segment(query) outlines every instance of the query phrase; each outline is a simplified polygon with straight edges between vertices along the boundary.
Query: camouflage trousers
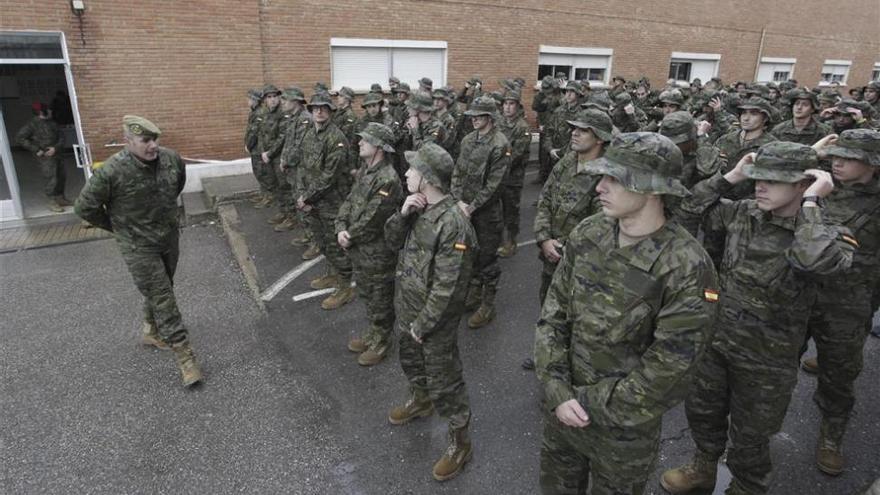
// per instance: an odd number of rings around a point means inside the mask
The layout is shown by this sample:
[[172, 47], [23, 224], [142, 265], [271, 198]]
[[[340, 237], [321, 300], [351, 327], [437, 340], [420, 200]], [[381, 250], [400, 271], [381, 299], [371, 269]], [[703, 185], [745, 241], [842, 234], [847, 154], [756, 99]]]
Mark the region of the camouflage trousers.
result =
[[511, 169], [508, 176], [499, 188], [501, 198], [503, 217], [503, 225], [508, 234], [508, 239], [514, 242], [520, 231], [520, 210], [521, 196], [525, 171], [525, 164], [521, 164], [514, 169]]
[[858, 287], [851, 291], [820, 295], [811, 315], [808, 326], [808, 334], [813, 338], [816, 345], [819, 368], [817, 387], [813, 398], [822, 413], [824, 420], [834, 427], [830, 430], [841, 436], [837, 441], [841, 441], [852, 410], [855, 404], [854, 383], [863, 368], [863, 350], [872, 321], [873, 313], [871, 303], [870, 287]]
[[122, 258], [125, 262], [137, 288], [144, 298], [143, 309], [143, 322], [155, 324], [160, 337], [165, 343], [174, 344], [187, 340], [188, 335], [178, 308], [173, 290], [173, 280], [179, 256], [179, 248], [176, 240], [162, 252], [145, 252], [138, 250], [121, 249]]
[[347, 286], [352, 280], [352, 264], [348, 256], [338, 244], [335, 228], [335, 220], [340, 204], [329, 201], [323, 201], [314, 206], [306, 217], [307, 225], [312, 234], [313, 240], [317, 243], [329, 263], [329, 273], [339, 275], [339, 287]]
[[45, 195], [50, 198], [64, 194], [66, 182], [66, 171], [60, 156], [57, 154], [51, 157], [35, 157], [40, 168], [41, 175], [45, 181], [43, 190]]
[[541, 132], [539, 139], [539, 150], [538, 154], [539, 162], [539, 176], [542, 183], [546, 182], [553, 167], [554, 163], [550, 154], [545, 148], [546, 132]]
[[457, 339], [458, 326], [461, 315], [449, 319], [423, 337], [423, 344], [416, 343], [405, 328], [399, 322], [399, 357], [402, 368], [409, 382], [412, 396], [418, 401], [430, 400], [440, 416], [448, 420], [450, 432], [467, 426], [471, 416], [468, 397], [464, 380]]
[[730, 445], [727, 451], [727, 463], [733, 478], [727, 494], [761, 494], [768, 493], [772, 468], [769, 446], [770, 437], [780, 430], [796, 383], [797, 368], [794, 360], [790, 369], [756, 365], [754, 361], [735, 358], [711, 345], [697, 366], [690, 392], [685, 403], [685, 409], [692, 436], [697, 448], [696, 456], [713, 463], [721, 457], [730, 436]]
[[365, 303], [369, 328], [362, 338], [371, 349], [376, 350], [389, 347], [392, 343], [393, 326], [395, 321], [394, 304], [394, 284], [396, 261], [396, 253], [391, 252], [386, 246], [382, 237], [370, 243], [353, 246], [347, 251], [351, 259], [360, 297]]
[[251, 155], [252, 171], [260, 187], [261, 192], [265, 194], [274, 194], [278, 186], [278, 179], [275, 172], [272, 161], [268, 164], [262, 161], [261, 155], [257, 154], [255, 155]]
[[539, 300], [542, 307], [545, 299], [554, 274], [559, 263], [553, 263], [544, 258], [543, 254], [541, 254], [539, 250], [539, 259], [541, 259], [542, 263], [541, 283], [539, 291]]
[[501, 270], [497, 251], [500, 246], [503, 233], [502, 212], [500, 200], [494, 199], [472, 214], [471, 221], [477, 236], [478, 248], [475, 258], [473, 276], [470, 283], [471, 289], [482, 288], [483, 292], [488, 291], [494, 296], [500, 278]]
[[653, 470], [659, 447], [661, 427], [659, 423], [641, 428], [622, 428], [593, 423], [584, 428], [575, 428], [564, 425], [551, 413], [545, 417], [540, 460], [540, 479], [541, 493], [545, 495], [586, 495], [589, 481], [593, 481], [590, 495], [639, 495], [643, 493], [649, 476]]
[[276, 188], [274, 192], [276, 203], [280, 211], [286, 213], [293, 213], [295, 210], [295, 203], [291, 185], [288, 179], [288, 171], [280, 169], [280, 161], [276, 159], [272, 164], [272, 169], [275, 176]]

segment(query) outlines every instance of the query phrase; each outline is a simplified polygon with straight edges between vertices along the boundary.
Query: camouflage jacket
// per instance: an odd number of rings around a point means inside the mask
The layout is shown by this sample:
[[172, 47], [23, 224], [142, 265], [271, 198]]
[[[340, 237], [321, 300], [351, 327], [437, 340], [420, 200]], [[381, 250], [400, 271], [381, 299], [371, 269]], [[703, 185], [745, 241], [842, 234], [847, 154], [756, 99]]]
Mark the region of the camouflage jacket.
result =
[[645, 132], [655, 132], [659, 129], [659, 125], [654, 122], [649, 122], [647, 116], [642, 109], [634, 105], [634, 110], [633, 114], [627, 114], [623, 107], [618, 107], [612, 110], [610, 115], [612, 119], [614, 126], [618, 128], [621, 132], [636, 132], [640, 130], [649, 129]]
[[731, 130], [738, 129], [738, 122], [736, 117], [723, 110], [719, 112], [714, 112], [710, 114], [702, 113], [695, 117], [696, 122], [704, 120], [713, 125], [707, 133], [707, 137], [713, 144], [722, 136], [730, 132]]
[[510, 165], [511, 150], [508, 142], [503, 133], [496, 127], [481, 137], [478, 131], [471, 132], [462, 141], [459, 156], [454, 166], [451, 183], [451, 193], [455, 198], [468, 204], [477, 210], [497, 199], [498, 189]]
[[565, 148], [569, 145], [571, 130], [568, 121], [574, 120], [577, 113], [580, 109], [580, 103], [569, 105], [563, 102], [554, 111], [549, 123], [550, 128], [548, 134], [549, 139], [545, 139], [545, 148], [548, 152], [553, 149], [561, 149]]
[[577, 153], [572, 151], [568, 153], [553, 167], [538, 198], [534, 223], [534, 231], [538, 245], [546, 240], [555, 239], [565, 244], [570, 232], [584, 219], [596, 213], [599, 209], [595, 187], [601, 177], [586, 173], [577, 160]]
[[771, 132], [773, 136], [782, 141], [789, 141], [811, 146], [824, 137], [832, 133], [831, 127], [816, 120], [812, 119], [804, 129], [798, 130], [795, 126], [792, 118], [774, 126]]
[[648, 238], [628, 247], [619, 247], [617, 222], [602, 215], [595, 215], [583, 221], [572, 231], [544, 303], [536, 329], [535, 344], [536, 371], [545, 388], [547, 408], [551, 410], [571, 399], [577, 399], [595, 423], [605, 426], [659, 428], [662, 415], [685, 397], [694, 367], [711, 338], [718, 296], [716, 277], [712, 262], [696, 240], [674, 222], [668, 222]]
[[477, 248], [477, 238], [469, 220], [463, 215], [454, 198], [448, 196], [439, 202], [428, 206], [422, 213], [412, 213], [405, 218], [399, 211], [390, 217], [385, 225], [386, 241], [395, 252], [399, 251], [396, 274], [395, 309], [398, 327], [403, 333], [412, 329], [416, 335], [426, 336], [450, 323], [456, 324], [461, 315]]
[[551, 117], [554, 111], [560, 104], [560, 96], [554, 92], [537, 91], [534, 95], [531, 108], [537, 113], [537, 121], [539, 126], [547, 126], [550, 122]]
[[404, 198], [400, 180], [390, 161], [386, 160], [370, 168], [361, 168], [357, 178], [345, 200], [339, 208], [335, 221], [335, 232], [348, 231], [353, 245], [372, 243], [379, 241], [384, 245], [384, 225], [388, 218], [397, 211]]
[[297, 190], [307, 204], [320, 208], [331, 208], [336, 209], [348, 194], [351, 178], [348, 162], [348, 142], [343, 133], [331, 122], [327, 122], [319, 131], [314, 124], [309, 126], [302, 142], [297, 177]]
[[827, 199], [824, 213], [830, 222], [847, 227], [859, 245], [855, 251], [851, 268], [845, 272], [822, 280], [822, 292], [835, 297], [844, 297], [851, 298], [862, 297], [866, 294], [870, 300], [871, 285], [880, 281], [880, 178], [875, 177], [870, 183], [846, 185], [836, 183], [835, 188]]
[[522, 185], [522, 173], [523, 173], [528, 161], [532, 136], [528, 123], [521, 115], [511, 120], [501, 117], [496, 124], [498, 128], [504, 135], [507, 139], [510, 145], [511, 155], [508, 173], [503, 181], [504, 184], [515, 185]]
[[760, 210], [754, 200], [729, 201], [721, 198], [733, 187], [720, 173], [693, 187], [693, 195], [681, 202], [679, 215], [702, 215], [706, 238], [723, 243], [723, 247], [712, 247], [712, 251], [723, 252], [720, 263], [721, 297], [720, 327], [712, 345], [742, 359], [739, 365], [788, 369], [796, 365], [805, 336], [808, 315], [815, 300], [815, 283], [818, 277], [837, 273], [848, 268], [852, 263], [854, 247], [847, 240], [852, 238], [848, 230], [828, 223], [821, 208], [804, 207], [796, 217], [782, 218]]
[[75, 211], [77, 215], [95, 226], [112, 232], [122, 250], [127, 251], [161, 252], [177, 241], [179, 228], [177, 198], [183, 189], [186, 181], [185, 163], [175, 151], [160, 147], [157, 165], [147, 164], [139, 160], [127, 150], [120, 151], [105, 161], [102, 167], [97, 168], [75, 202]]
[[333, 112], [331, 119], [338, 129], [342, 131], [349, 143], [353, 143], [356, 139], [355, 135], [358, 130], [358, 126], [359, 120], [353, 109], [350, 106], [344, 109], [338, 109]]
[[448, 110], [441, 115], [439, 115], [435, 112], [434, 116], [442, 123], [445, 130], [445, 137], [442, 143], [438, 143], [454, 157], [453, 153], [456, 149], [457, 141], [458, 141], [456, 133], [457, 125], [456, 119], [451, 112]]
[[[739, 128], [735, 129], [719, 138], [714, 145], [719, 149], [721, 157], [725, 159], [727, 164], [727, 168], [721, 170], [722, 174], [727, 172], [734, 168], [741, 158], [750, 152], [756, 152], [762, 145], [779, 140], [766, 130], [756, 139], [745, 141], [741, 137], [743, 133]], [[747, 198], [753, 196], [754, 190], [754, 186], [753, 181], [744, 181], [727, 191], [727, 197], [735, 200]]]
[[289, 114], [284, 134], [284, 142], [281, 155], [281, 164], [287, 167], [296, 167], [300, 157], [300, 153], [303, 140], [309, 128], [314, 126], [310, 113], [304, 109], [298, 112]]
[[433, 142], [443, 147], [449, 152], [450, 150], [446, 148], [448, 131], [443, 123], [437, 117], [433, 116], [425, 122], [420, 122], [418, 126], [414, 129], [409, 129], [412, 146], [413, 151], [417, 150], [426, 143]]
[[268, 153], [270, 161], [274, 161], [280, 156], [284, 143], [283, 139], [284, 137], [280, 129], [280, 123], [283, 117], [279, 104], [274, 110], [270, 111], [266, 109], [256, 116], [257, 124], [257, 153]]
[[251, 154], [254, 155], [258, 154], [257, 149], [258, 140], [257, 135], [259, 127], [259, 122], [258, 117], [265, 111], [265, 107], [259, 105], [250, 110], [244, 136], [244, 142], [246, 150]]
[[56, 122], [50, 119], [42, 119], [36, 116], [17, 132], [15, 142], [20, 146], [35, 154], [40, 151], [44, 151], [52, 147], [56, 148], [56, 152], [60, 155], [60, 147], [63, 143], [63, 136]]

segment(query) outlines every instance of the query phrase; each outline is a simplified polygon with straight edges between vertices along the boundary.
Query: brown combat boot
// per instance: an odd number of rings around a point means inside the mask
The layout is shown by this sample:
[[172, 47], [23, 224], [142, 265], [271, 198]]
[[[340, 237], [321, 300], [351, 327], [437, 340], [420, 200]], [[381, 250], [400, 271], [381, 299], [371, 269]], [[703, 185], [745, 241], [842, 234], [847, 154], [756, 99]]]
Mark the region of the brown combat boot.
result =
[[807, 373], [813, 375], [817, 375], [819, 372], [819, 368], [818, 361], [816, 357], [811, 357], [813, 358], [808, 358], [803, 360], [801, 364], [801, 368]]
[[820, 430], [816, 453], [816, 460], [818, 469], [822, 472], [831, 476], [839, 476], [844, 470], [845, 461], [842, 452], [842, 441], [844, 430], [843, 426], [833, 424], [823, 419]]
[[310, 283], [310, 287], [313, 289], [318, 290], [336, 287], [338, 282], [338, 276], [335, 274], [326, 274], [312, 280]]
[[170, 348], [159, 336], [156, 326], [153, 323], [143, 322], [141, 343], [146, 346], [152, 346], [161, 350], [166, 350]]
[[311, 244], [307, 249], [300, 257], [304, 260], [311, 260], [318, 257], [321, 253], [319, 246], [316, 244]]
[[506, 243], [498, 248], [498, 255], [503, 258], [508, 258], [514, 256], [517, 250], [517, 246], [514, 240], [510, 240]]
[[373, 349], [369, 348], [358, 356], [357, 363], [362, 366], [372, 366], [381, 362], [386, 356], [388, 347], [386, 346], [379, 349]]
[[450, 435], [451, 439], [450, 444], [440, 459], [434, 464], [432, 472], [434, 478], [439, 481], [445, 481], [453, 478], [461, 472], [467, 462], [471, 460], [472, 454], [472, 448], [468, 433], [467, 426], [456, 430]]
[[388, 418], [389, 422], [394, 425], [403, 425], [415, 419], [430, 416], [434, 413], [434, 408], [432, 402], [427, 399], [419, 400], [412, 396], [403, 406], [397, 406], [390, 411]]
[[674, 495], [690, 493], [697, 490], [710, 491], [714, 489], [716, 482], [717, 461], [710, 461], [699, 456], [695, 456], [692, 462], [675, 469], [668, 470], [661, 475], [660, 484], [669, 493]]
[[311, 242], [311, 238], [307, 231], [305, 230], [295, 237], [291, 239], [290, 244], [293, 246], [308, 246]]
[[274, 202], [272, 195], [267, 193], [263, 197], [262, 201], [259, 202], [254, 205], [254, 208], [261, 209], [269, 208], [273, 206]]
[[490, 305], [485, 303], [480, 305], [476, 312], [471, 315], [468, 320], [468, 326], [472, 329], [477, 329], [487, 325], [495, 318], [495, 312], [494, 305]]
[[268, 224], [273, 225], [279, 224], [285, 220], [287, 216], [284, 212], [279, 212], [268, 219], [267, 222]]
[[189, 387], [201, 381], [203, 377], [199, 366], [196, 361], [193, 351], [188, 341], [185, 341], [180, 343], [172, 345], [178, 367], [180, 371], [182, 382], [184, 387]]
[[354, 338], [349, 341], [347, 347], [350, 352], [357, 353], [359, 354], [365, 352], [369, 347], [365, 341], [360, 338]]
[[345, 283], [342, 287], [338, 288], [332, 294], [322, 301], [321, 305], [322, 309], [329, 310], [336, 310], [354, 299], [356, 295], [355, 289], [351, 287], [349, 283]]
[[274, 232], [284, 232], [292, 230], [298, 226], [296, 219], [293, 216], [289, 215], [280, 223], [274, 226]]

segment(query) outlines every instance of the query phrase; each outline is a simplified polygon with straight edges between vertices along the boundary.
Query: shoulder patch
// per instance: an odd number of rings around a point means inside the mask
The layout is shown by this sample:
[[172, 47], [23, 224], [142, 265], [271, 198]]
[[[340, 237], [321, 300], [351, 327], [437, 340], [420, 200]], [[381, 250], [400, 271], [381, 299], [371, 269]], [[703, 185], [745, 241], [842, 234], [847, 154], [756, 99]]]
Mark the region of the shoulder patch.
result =
[[379, 195], [385, 197], [386, 197], [390, 196], [390, 192], [387, 191], [383, 189], [380, 189], [378, 192]]
[[338, 142], [340, 143], [337, 143], [337, 147], [344, 147], [344, 144], [342, 142]]
[[845, 234], [841, 234], [839, 235], [840, 239], [856, 248], [859, 248], [859, 244], [857, 240], [853, 237]]
[[509, 149], [505, 151], [505, 156], [511, 156], [511, 152]]
[[704, 297], [706, 301], [711, 302], [718, 302], [720, 297], [719, 293], [717, 290], [706, 288], [704, 291]]
[[467, 251], [468, 247], [466, 244], [462, 243], [455, 243], [454, 245], [454, 249], [462, 252]]

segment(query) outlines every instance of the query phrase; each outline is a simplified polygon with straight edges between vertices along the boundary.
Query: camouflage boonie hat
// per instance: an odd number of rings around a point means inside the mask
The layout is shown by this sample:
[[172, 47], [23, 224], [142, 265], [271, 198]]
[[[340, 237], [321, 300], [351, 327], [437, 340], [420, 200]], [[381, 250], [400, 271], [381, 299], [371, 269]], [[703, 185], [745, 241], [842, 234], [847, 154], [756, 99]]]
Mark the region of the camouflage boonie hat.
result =
[[750, 179], [792, 183], [808, 178], [803, 172], [808, 169], [818, 168], [818, 157], [816, 151], [809, 146], [793, 142], [778, 141], [764, 144], [759, 148], [753, 163], [743, 165], [743, 174]]
[[316, 92], [328, 92], [329, 88], [326, 83], [320, 82], [316, 82], [313, 87], [313, 91]]
[[160, 129], [150, 121], [142, 117], [134, 115], [125, 115], [123, 118], [123, 127], [124, 131], [136, 136], [151, 138], [158, 138], [161, 134]]
[[491, 97], [495, 100], [496, 104], [496, 106], [499, 106], [503, 104], [503, 93], [499, 90], [495, 90], [489, 93], [490, 98]]
[[629, 93], [625, 92], [621, 92], [614, 96], [613, 102], [614, 108], [624, 106], [632, 102], [632, 97]]
[[430, 78], [426, 77], [422, 77], [418, 82], [422, 85], [427, 86], [425, 87], [432, 88], [433, 86], [433, 82]]
[[606, 143], [612, 141], [613, 135], [613, 122], [606, 112], [595, 109], [583, 109], [577, 113], [574, 120], [568, 120], [567, 122], [570, 126], [585, 129], [589, 129], [601, 140]]
[[436, 143], [426, 143], [420, 147], [418, 151], [405, 151], [404, 154], [409, 166], [419, 172], [426, 181], [445, 192], [449, 192], [454, 164], [453, 160], [449, 153]]
[[366, 108], [368, 105], [372, 105], [376, 104], [381, 105], [383, 102], [383, 98], [381, 94], [370, 92], [364, 98], [361, 105], [362, 108]]
[[581, 96], [585, 96], [585, 91], [584, 86], [581, 82], [575, 81], [569, 81], [565, 87], [565, 91], [573, 91]]
[[564, 72], [560, 71], [558, 71], [557, 73], [556, 71], [555, 77], [558, 79], [566, 79], [568, 78], [568, 74]]
[[611, 176], [618, 180], [625, 189], [641, 194], [660, 195], [669, 195], [681, 197], [689, 196], [691, 192], [676, 178], [681, 174], [683, 159], [681, 151], [669, 138], [653, 132], [633, 132], [620, 134], [614, 138], [602, 157], [587, 163], [585, 170], [590, 173]]
[[373, 93], [381, 93], [384, 91], [379, 83], [373, 83], [370, 88], [370, 92]]
[[556, 79], [549, 75], [546, 75], [541, 81], [541, 90], [548, 90], [556, 88], [557, 84]]
[[880, 92], [880, 81], [871, 81], [863, 88], [872, 90], [876, 92]]
[[274, 95], [279, 95], [282, 93], [281, 92], [276, 86], [271, 84], [266, 84], [262, 89], [262, 93], [263, 97]]
[[866, 102], [862, 101], [858, 101], [851, 99], [847, 98], [839, 101], [836, 105], [835, 110], [838, 113], [843, 113], [848, 114], [847, 108], [854, 108], [859, 109], [862, 113], [863, 117], [867, 117], [871, 109], [870, 105]]
[[433, 90], [431, 95], [433, 99], [441, 99], [445, 100], [450, 103], [451, 103], [455, 100], [448, 90], [444, 87], [445, 88], [438, 88]]
[[788, 100], [791, 106], [795, 104], [797, 100], [809, 100], [814, 110], [819, 110], [819, 101], [816, 94], [801, 88], [797, 88], [789, 91], [784, 94], [784, 98]]
[[603, 91], [601, 92], [595, 92], [590, 95], [586, 101], [581, 104], [581, 108], [586, 109], [596, 109], [606, 113], [608, 113], [612, 106], [612, 102], [607, 93]]
[[406, 83], [400, 83], [397, 87], [392, 89], [392, 93], [403, 93], [410, 94], [411, 92], [410, 86]]
[[354, 90], [346, 86], [341, 87], [336, 94], [330, 93], [334, 96], [339, 95], [337, 96], [342, 96], [347, 98], [350, 100], [354, 100], [355, 96]]
[[336, 108], [331, 99], [329, 94], [325, 92], [320, 92], [312, 95], [311, 99], [307, 105], [307, 109], [311, 112], [314, 107], [320, 106], [324, 106], [328, 107], [333, 112]]
[[381, 148], [386, 152], [394, 152], [395, 150], [391, 145], [394, 141], [394, 135], [390, 128], [383, 124], [374, 122], [370, 122], [361, 132], [355, 133], [371, 145]]
[[625, 83], [627, 82], [625, 78], [624, 77], [619, 75], [616, 75], [612, 77], [612, 81], [619, 81], [623, 83]]
[[389, 85], [394, 84], [400, 84], [400, 79], [396, 77], [390, 77], [388, 80]]
[[830, 93], [822, 93], [817, 96], [817, 100], [820, 102], [830, 103], [834, 105], [838, 103], [839, 99], [839, 95]]
[[252, 99], [258, 100], [262, 99], [262, 94], [261, 90], [255, 89], [249, 89], [247, 93], [247, 96]]
[[880, 167], [880, 131], [869, 129], [850, 129], [842, 132], [839, 136], [835, 144], [825, 148], [826, 155], [858, 160], [874, 167]]
[[521, 88], [525, 86], [526, 82], [524, 78], [519, 77], [517, 77], [513, 79], [513, 83], [515, 84], [516, 88], [521, 90]]
[[683, 111], [678, 111], [667, 114], [660, 123], [659, 133], [667, 137], [675, 144], [680, 144], [697, 139], [697, 127], [694, 119], [689, 112]]
[[512, 79], [508, 79], [507, 78], [503, 79], [500, 79], [498, 82], [501, 89], [505, 91], [509, 90], [516, 89], [515, 83]]
[[521, 93], [517, 90], [508, 90], [504, 92], [502, 97], [502, 101], [514, 101], [521, 105]]
[[433, 98], [426, 92], [416, 90], [406, 102], [407, 107], [420, 112], [433, 112]]
[[287, 87], [282, 93], [282, 98], [289, 101], [298, 101], [305, 102], [306, 100], [304, 93], [301, 88], [295, 87]]
[[757, 96], [765, 99], [769, 98], [769, 89], [767, 86], [760, 84], [752, 84], [747, 86], [745, 93], [749, 97], [753, 96]]
[[467, 116], [474, 117], [474, 116], [487, 115], [494, 119], [497, 119], [497, 105], [495, 99], [492, 97], [483, 95], [473, 100], [469, 108], [463, 113]]
[[757, 110], [766, 115], [768, 124], [773, 117], [774, 113], [770, 104], [765, 99], [758, 97], [750, 97], [750, 98], [740, 101], [737, 107], [739, 111], [751, 109]]
[[670, 104], [675, 105], [681, 108], [684, 106], [684, 96], [681, 91], [677, 90], [667, 90], [662, 92], [661, 92], [658, 99], [662, 103]]
[[471, 85], [482, 84], [481, 78], [477, 76], [475, 76], [473, 77], [466, 82]]

